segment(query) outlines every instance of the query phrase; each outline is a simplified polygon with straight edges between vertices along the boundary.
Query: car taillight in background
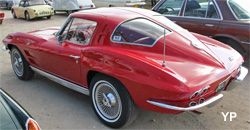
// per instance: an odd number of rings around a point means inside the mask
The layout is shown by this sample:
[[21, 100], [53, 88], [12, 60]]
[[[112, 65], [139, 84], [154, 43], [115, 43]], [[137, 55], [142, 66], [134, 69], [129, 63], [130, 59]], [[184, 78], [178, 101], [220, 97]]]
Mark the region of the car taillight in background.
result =
[[94, 8], [94, 5], [92, 3], [91, 8]]
[[0, 17], [4, 17], [4, 13], [2, 13], [1, 15], [0, 13]]
[[80, 6], [78, 7], [81, 9], [84, 7]]
[[50, 2], [53, 2], [53, 0], [50, 0]]
[[26, 123], [25, 127], [26, 125], [26, 130], [41, 130], [37, 122], [34, 120], [30, 118], [28, 119], [27, 119]]

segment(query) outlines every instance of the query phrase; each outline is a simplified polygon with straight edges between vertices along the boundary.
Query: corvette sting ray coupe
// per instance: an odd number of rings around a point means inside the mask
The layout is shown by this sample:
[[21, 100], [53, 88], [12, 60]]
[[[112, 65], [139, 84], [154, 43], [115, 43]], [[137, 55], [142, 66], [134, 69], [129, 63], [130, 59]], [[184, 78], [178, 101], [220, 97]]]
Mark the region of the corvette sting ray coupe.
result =
[[248, 69], [242, 66], [244, 59], [240, 54], [229, 46], [212, 39], [195, 33], [191, 33], [177, 25], [158, 13], [144, 9], [124, 7], [115, 7], [113, 8], [101, 8], [77, 12], [70, 15], [61, 28], [57, 27], [51, 27], [25, 33], [19, 32], [9, 34], [3, 41], [4, 45], [3, 50], [9, 50], [13, 69], [17, 77], [22, 80], [28, 80], [32, 78], [34, 72], [38, 73], [52, 80], [76, 91], [90, 96], [94, 110], [98, 118], [105, 124], [113, 128], [118, 128], [126, 126], [133, 122], [136, 118], [139, 108], [162, 113], [175, 114], [187, 111], [192, 111], [207, 106], [211, 107], [217, 103], [222, 99], [223, 95], [220, 91], [231, 90], [240, 84], [248, 73]]
[[13, 16], [13, 18], [24, 18], [28, 21], [35, 18], [42, 17], [47, 17], [45, 18], [50, 19], [54, 14], [53, 8], [45, 3], [44, 0], [21, 0], [19, 4], [12, 7], [11, 12]]

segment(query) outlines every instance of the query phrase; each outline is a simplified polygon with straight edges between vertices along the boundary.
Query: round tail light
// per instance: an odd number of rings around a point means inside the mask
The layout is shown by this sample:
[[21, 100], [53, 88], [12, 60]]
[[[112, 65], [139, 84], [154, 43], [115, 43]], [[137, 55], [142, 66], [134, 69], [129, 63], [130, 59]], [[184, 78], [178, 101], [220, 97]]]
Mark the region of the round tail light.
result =
[[26, 125], [26, 130], [40, 130], [40, 128], [37, 122], [34, 120], [30, 118], [28, 120], [27, 118]]
[[199, 100], [199, 104], [201, 104], [205, 102], [205, 100], [206, 99], [202, 98], [200, 99]]
[[190, 107], [195, 106], [198, 104], [195, 102], [190, 102], [189, 105]]

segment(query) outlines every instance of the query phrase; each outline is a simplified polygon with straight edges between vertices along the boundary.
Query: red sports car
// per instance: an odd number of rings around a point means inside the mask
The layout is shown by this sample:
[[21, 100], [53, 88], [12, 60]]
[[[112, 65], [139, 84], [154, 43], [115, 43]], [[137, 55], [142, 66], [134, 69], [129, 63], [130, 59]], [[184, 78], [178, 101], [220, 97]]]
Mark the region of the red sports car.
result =
[[0, 23], [1, 25], [4, 19], [5, 14], [1, 11], [0, 12]]
[[26, 33], [18, 32], [10, 34], [3, 40], [5, 50], [10, 50], [12, 67], [15, 73], [19, 79], [26, 80], [31, 79], [35, 71], [36, 72], [50, 79], [67, 87], [87, 95], [90, 95], [94, 110], [101, 121], [110, 127], [117, 128], [128, 125], [135, 120], [139, 108], [157, 112], [175, 114], [185, 111], [191, 111], [206, 106], [211, 106], [218, 102], [223, 96], [220, 92], [224, 90], [230, 90], [237, 86], [245, 77], [249, 70], [241, 66], [244, 60], [242, 56], [236, 51], [227, 45], [207, 37], [195, 33], [191, 33], [177, 25], [158, 13], [144, 9], [132, 8], [115, 8], [101, 8], [81, 11], [70, 15], [64, 24], [61, 28], [52, 27]]

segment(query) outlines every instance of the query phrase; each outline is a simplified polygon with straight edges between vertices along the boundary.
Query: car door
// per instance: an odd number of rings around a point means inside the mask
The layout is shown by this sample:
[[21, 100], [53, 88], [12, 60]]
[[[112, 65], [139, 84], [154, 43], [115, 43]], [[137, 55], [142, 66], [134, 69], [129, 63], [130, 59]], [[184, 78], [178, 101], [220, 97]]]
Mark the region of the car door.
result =
[[213, 36], [215, 33], [220, 22], [221, 22], [222, 18], [216, 5], [213, 0], [187, 0], [180, 18], [177, 24], [190, 31], [193, 32], [199, 33], [208, 36]]
[[24, 13], [26, 5], [27, 4], [29, 4], [27, 3], [29, 2], [21, 1], [19, 5], [16, 9], [15, 12], [17, 17], [25, 18], [25, 14]]
[[155, 11], [165, 16], [172, 21], [176, 23], [178, 22], [180, 13], [181, 13], [182, 7], [184, 4], [185, 0], [163, 0], [159, 2], [153, 9], [153, 11]]
[[58, 43], [60, 44], [56, 44], [45, 47], [42, 48], [46, 48], [50, 52], [44, 54], [43, 68], [50, 73], [68, 81], [73, 82], [77, 84], [82, 84], [81, 81], [82, 76], [81, 75], [81, 63], [84, 56], [83, 55], [82, 51], [87, 47], [89, 47], [90, 40], [94, 31], [96, 26], [96, 22], [91, 21], [78, 18], [72, 18], [67, 22], [67, 26], [61, 31], [60, 36], [63, 40]]

